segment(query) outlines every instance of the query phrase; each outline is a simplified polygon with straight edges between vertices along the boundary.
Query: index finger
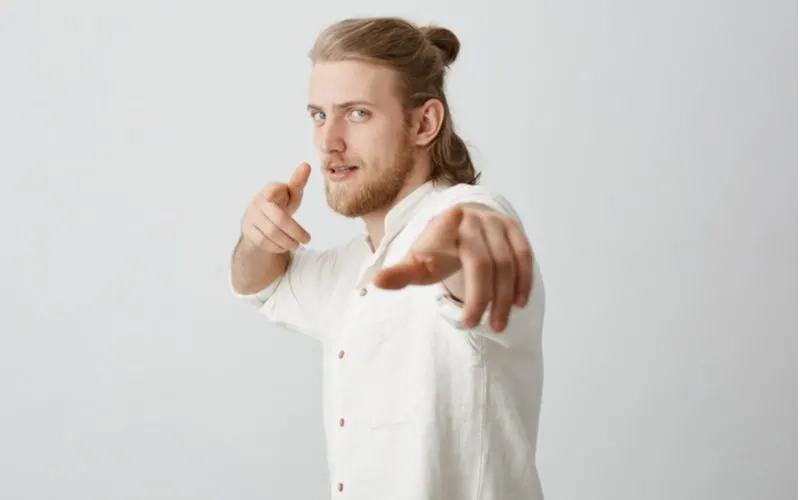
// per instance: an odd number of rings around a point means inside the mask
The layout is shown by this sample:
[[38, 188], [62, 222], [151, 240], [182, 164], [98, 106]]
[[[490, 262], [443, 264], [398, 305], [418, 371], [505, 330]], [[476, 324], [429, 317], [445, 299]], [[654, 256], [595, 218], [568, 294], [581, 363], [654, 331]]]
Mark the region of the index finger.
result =
[[310, 235], [307, 230], [300, 225], [295, 219], [277, 205], [273, 203], [266, 203], [261, 209], [263, 214], [279, 228], [289, 236], [299, 242], [306, 244], [310, 241]]

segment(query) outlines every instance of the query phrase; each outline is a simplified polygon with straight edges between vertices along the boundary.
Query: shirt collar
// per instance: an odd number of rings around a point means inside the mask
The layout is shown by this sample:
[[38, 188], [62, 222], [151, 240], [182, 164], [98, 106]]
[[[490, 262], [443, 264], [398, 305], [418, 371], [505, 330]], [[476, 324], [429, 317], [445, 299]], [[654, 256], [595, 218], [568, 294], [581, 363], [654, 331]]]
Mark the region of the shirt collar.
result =
[[405, 227], [417, 210], [416, 210], [422, 202], [434, 189], [433, 181], [428, 181], [417, 188], [395, 205], [387, 214], [385, 221], [385, 239], [391, 239]]
[[[384, 220], [384, 236], [379, 247], [375, 249], [375, 253], [381, 253], [381, 249], [386, 248], [391, 241], [401, 232], [416, 213], [418, 208], [429, 195], [437, 190], [437, 188], [433, 181], [428, 181], [418, 187], [398, 202], [387, 214]], [[364, 235], [364, 242], [369, 248], [369, 236], [366, 232]]]
[[[356, 283], [356, 288], [362, 288], [369, 282], [376, 271], [382, 264], [387, 248], [392, 241], [407, 225], [430, 194], [435, 192], [439, 189], [432, 181], [428, 181], [417, 188], [402, 199], [389, 211], [384, 219], [385, 229], [383, 238], [380, 244], [374, 251], [369, 251], [370, 257], [363, 265]], [[368, 232], [363, 234], [364, 245], [367, 250], [371, 249]]]

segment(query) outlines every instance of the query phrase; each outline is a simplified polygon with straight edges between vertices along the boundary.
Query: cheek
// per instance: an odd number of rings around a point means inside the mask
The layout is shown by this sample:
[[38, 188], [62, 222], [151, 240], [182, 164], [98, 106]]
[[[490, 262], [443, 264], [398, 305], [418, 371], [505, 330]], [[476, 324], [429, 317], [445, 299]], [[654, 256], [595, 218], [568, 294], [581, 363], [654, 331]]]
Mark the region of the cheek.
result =
[[388, 158], [393, 157], [402, 144], [402, 141], [395, 131], [387, 131], [382, 133], [370, 138], [369, 144], [374, 154], [382, 158]]
[[402, 132], [382, 124], [373, 123], [362, 127], [352, 127], [347, 132], [346, 143], [350, 157], [374, 168], [384, 168], [393, 163], [400, 149], [406, 147], [405, 140], [400, 136]]
[[315, 125], [313, 133], [314, 143], [315, 147], [319, 150], [322, 150], [323, 140], [322, 130], [320, 127], [316, 126]]
[[376, 156], [376, 151], [380, 146], [380, 139], [367, 130], [350, 130], [346, 138], [346, 142], [348, 155], [352, 158], [363, 162], [372, 163]]

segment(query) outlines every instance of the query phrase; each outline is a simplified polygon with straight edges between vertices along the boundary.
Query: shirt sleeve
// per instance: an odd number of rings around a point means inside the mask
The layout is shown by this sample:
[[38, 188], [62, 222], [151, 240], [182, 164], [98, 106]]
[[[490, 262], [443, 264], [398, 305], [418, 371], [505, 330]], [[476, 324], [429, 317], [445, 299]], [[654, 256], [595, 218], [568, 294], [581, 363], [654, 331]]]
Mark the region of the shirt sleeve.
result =
[[293, 253], [286, 271], [280, 278], [262, 290], [251, 294], [242, 294], [235, 291], [231, 282], [230, 287], [234, 296], [254, 306], [272, 322], [296, 332], [304, 334], [321, 341], [325, 340], [322, 318], [325, 314], [327, 301], [323, 299], [330, 296], [336, 276], [337, 258], [335, 249], [320, 251], [302, 247]]
[[[454, 328], [468, 332], [473, 335], [479, 336], [506, 347], [536, 350], [540, 348], [545, 309], [545, 287], [538, 261], [534, 258], [532, 291], [528, 302], [524, 308], [512, 306], [508, 323], [505, 330], [499, 333], [493, 331], [489, 325], [490, 309], [485, 312], [477, 326], [469, 328], [463, 323], [464, 311], [463, 304], [452, 297], [443, 285], [439, 284], [438, 305], [439, 314]], [[451, 190], [452, 194], [445, 199], [437, 208], [436, 213], [441, 213], [458, 204], [473, 203], [482, 204], [514, 218], [522, 223], [521, 219], [507, 199], [480, 186], [462, 185]]]
[[438, 296], [438, 306], [439, 314], [454, 328], [477, 336], [486, 338], [505, 347], [533, 350], [540, 349], [545, 308], [545, 290], [538, 264], [534, 261], [534, 278], [531, 296], [525, 307], [521, 308], [512, 305], [506, 330], [499, 333], [493, 331], [489, 325], [490, 313], [488, 307], [477, 326], [469, 328], [463, 323], [464, 313], [463, 305], [451, 296], [444, 287], [440, 286], [441, 292]]

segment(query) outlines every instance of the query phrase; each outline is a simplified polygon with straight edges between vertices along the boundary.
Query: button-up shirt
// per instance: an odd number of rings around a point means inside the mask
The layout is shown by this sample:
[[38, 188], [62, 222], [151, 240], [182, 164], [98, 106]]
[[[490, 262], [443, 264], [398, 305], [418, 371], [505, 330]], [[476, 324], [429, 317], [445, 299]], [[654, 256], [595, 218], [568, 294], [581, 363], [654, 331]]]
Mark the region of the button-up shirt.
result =
[[536, 448], [542, 386], [542, 336], [545, 296], [539, 265], [534, 260], [532, 297], [524, 308], [513, 307], [506, 331], [497, 334], [488, 327], [488, 311], [477, 327], [467, 328], [462, 322], [463, 310], [441, 284], [383, 291], [370, 283], [379, 269], [401, 261], [431, 219], [457, 204], [480, 203], [517, 218], [506, 199], [481, 186], [459, 185], [444, 188], [428, 181], [394, 206], [385, 219], [385, 236], [374, 252], [365, 236], [359, 235], [343, 245], [324, 250], [298, 249], [281, 279], [253, 295], [234, 294], [254, 304], [270, 321], [319, 340], [324, 353], [323, 410], [332, 498], [359, 500], [540, 500], [543, 496], [536, 464]]

